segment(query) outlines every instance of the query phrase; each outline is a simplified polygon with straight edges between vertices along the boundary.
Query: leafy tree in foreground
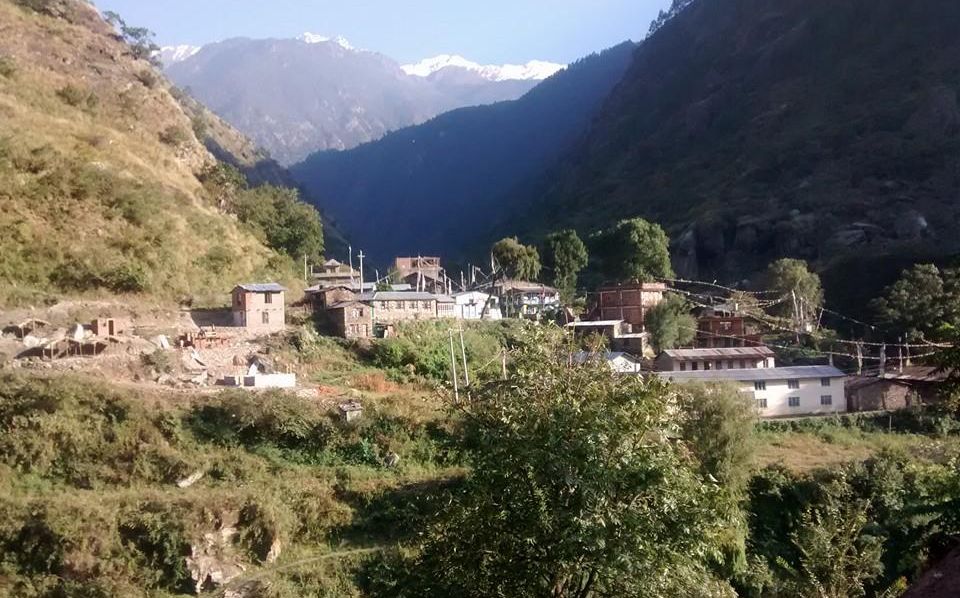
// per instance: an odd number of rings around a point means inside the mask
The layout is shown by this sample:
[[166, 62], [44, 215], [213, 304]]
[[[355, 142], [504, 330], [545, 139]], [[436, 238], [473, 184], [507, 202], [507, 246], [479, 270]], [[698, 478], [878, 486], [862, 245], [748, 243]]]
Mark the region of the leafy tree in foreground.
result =
[[696, 334], [697, 321], [690, 313], [690, 306], [684, 298], [675, 294], [667, 294], [664, 299], [647, 314], [645, 321], [645, 327], [651, 335], [652, 344], [657, 351], [672, 349], [692, 342]]
[[537, 248], [521, 244], [517, 237], [503, 239], [494, 244], [492, 252], [494, 258], [509, 278], [525, 280], [533, 280], [539, 276], [541, 269], [540, 257]]
[[548, 235], [544, 243], [543, 261], [546, 269], [552, 272], [551, 283], [567, 295], [572, 296], [576, 289], [577, 277], [580, 271], [587, 265], [588, 255], [586, 246], [574, 230], [568, 229]]
[[941, 335], [941, 327], [945, 325], [957, 326], [960, 322], [960, 272], [948, 269], [942, 271], [932, 264], [920, 264], [903, 272], [899, 280], [887, 289], [884, 296], [873, 301], [871, 306], [878, 316], [878, 322], [899, 332], [911, 339], [921, 338], [936, 339]]
[[674, 274], [671, 264], [669, 250], [669, 240], [663, 229], [658, 225], [639, 218], [619, 222], [614, 228], [599, 235], [596, 244], [604, 272], [610, 278], [616, 280], [637, 280], [643, 282], [652, 281], [659, 278], [671, 278]]
[[402, 569], [408, 575], [388, 590], [394, 596], [549, 597], [731, 595], [730, 587], [707, 574], [704, 563], [716, 550], [714, 539], [719, 532], [722, 491], [701, 472], [699, 463], [676, 437], [674, 390], [661, 381], [614, 375], [604, 363], [571, 364], [565, 351], [554, 352], [543, 339], [535, 339], [517, 356], [508, 379], [488, 381], [475, 389], [464, 408], [465, 442], [472, 468], [460, 490], [424, 534], [417, 556]]

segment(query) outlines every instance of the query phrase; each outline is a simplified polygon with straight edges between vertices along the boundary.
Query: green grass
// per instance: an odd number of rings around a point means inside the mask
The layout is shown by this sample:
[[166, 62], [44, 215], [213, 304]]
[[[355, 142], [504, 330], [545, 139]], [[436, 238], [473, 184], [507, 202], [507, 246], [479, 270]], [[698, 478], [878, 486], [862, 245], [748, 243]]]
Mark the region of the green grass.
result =
[[[269, 582], [273, 596], [301, 596], [307, 590], [346, 596], [356, 594], [351, 571], [365, 553], [351, 551], [389, 545], [414, 529], [415, 517], [424, 512], [420, 499], [436, 492], [438, 482], [459, 476], [463, 470], [448, 427], [421, 421], [371, 403], [358, 423], [345, 424], [318, 403], [279, 393], [255, 395], [229, 391], [213, 397], [196, 397], [186, 406], [166, 406], [162, 398], [112, 389], [97, 382], [67, 377], [46, 379], [4, 375], [0, 379], [0, 489], [0, 592], [19, 596], [86, 595], [161, 596], [187, 594], [191, 585], [183, 560], [204, 533], [215, 531], [219, 521], [232, 521], [239, 532], [231, 548], [252, 581]], [[206, 473], [195, 485], [181, 490], [175, 483], [198, 470]], [[266, 563], [267, 553], [277, 539], [283, 548], [278, 562]], [[385, 468], [382, 458], [392, 450], [402, 456], [399, 466]], [[344, 550], [346, 557], [315, 558]]]

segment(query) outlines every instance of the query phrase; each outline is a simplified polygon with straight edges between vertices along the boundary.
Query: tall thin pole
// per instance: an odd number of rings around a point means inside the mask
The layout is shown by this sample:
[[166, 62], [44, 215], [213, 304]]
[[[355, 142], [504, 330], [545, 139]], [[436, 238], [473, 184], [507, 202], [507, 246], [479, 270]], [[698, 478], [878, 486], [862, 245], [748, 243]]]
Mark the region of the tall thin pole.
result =
[[308, 258], [306, 254], [304, 254], [304, 278], [305, 282], [309, 282], [308, 265]]
[[366, 257], [361, 249], [358, 255], [360, 263], [360, 292], [362, 293], [364, 289], [364, 282], [363, 261], [365, 257]]
[[452, 330], [450, 330], [449, 333], [450, 353], [451, 361], [451, 372], [455, 397], [455, 403], [459, 404], [458, 382], [456, 368], [456, 363]]
[[902, 373], [904, 364], [903, 357], [903, 338], [902, 336], [898, 338], [899, 345], [898, 346], [898, 371]]
[[463, 369], [464, 373], [465, 386], [469, 386], [470, 382], [465, 351], [465, 347], [462, 324], [459, 328], [459, 336], [461, 348]]
[[353, 283], [354, 279], [353, 257], [352, 246], [348, 246], [349, 260], [350, 276], [351, 284]]
[[856, 343], [857, 367], [857, 374], [862, 376], [863, 364], [863, 354], [862, 352], [863, 346], [861, 342]]

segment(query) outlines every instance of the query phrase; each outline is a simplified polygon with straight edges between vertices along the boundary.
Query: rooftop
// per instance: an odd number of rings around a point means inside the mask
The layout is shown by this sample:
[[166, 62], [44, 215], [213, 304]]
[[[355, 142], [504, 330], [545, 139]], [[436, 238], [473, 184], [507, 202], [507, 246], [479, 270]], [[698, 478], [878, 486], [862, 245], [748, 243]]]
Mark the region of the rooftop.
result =
[[765, 346], [757, 346], [753, 347], [706, 348], [694, 349], [679, 349], [665, 350], [663, 354], [673, 359], [689, 360], [723, 358], [767, 357], [770, 357], [775, 355], [771, 349]]
[[264, 293], [283, 292], [287, 290], [286, 288], [276, 283], [248, 283], [238, 285], [234, 288], [239, 288], [249, 292]]
[[684, 371], [656, 372], [658, 376], [675, 381], [738, 381], [743, 382], [800, 379], [831, 378], [846, 377], [845, 373], [835, 367], [823, 365], [825, 366], [800, 366], [773, 368]]
[[583, 351], [574, 353], [572, 356], [575, 363], [581, 364], [596, 359], [603, 359], [607, 361], [613, 361], [622, 357], [634, 362], [640, 362], [633, 356], [624, 352], [608, 352], [602, 353]]
[[509, 280], [503, 280], [498, 284], [504, 292], [516, 291], [523, 292], [530, 292], [557, 293], [557, 290], [547, 285], [540, 283], [527, 281]]
[[587, 321], [571, 322], [565, 325], [568, 327], [575, 328], [582, 327], [601, 327], [618, 326], [623, 324], [624, 320], [598, 320], [596, 321]]

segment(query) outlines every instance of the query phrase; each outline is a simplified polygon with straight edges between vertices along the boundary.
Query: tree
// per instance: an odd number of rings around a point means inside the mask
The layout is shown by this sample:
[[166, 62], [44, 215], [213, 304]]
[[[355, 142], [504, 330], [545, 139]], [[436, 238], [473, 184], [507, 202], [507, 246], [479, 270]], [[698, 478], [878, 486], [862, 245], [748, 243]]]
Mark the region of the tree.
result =
[[603, 233], [597, 239], [597, 247], [604, 272], [609, 278], [617, 280], [626, 280], [651, 281], [662, 278], [671, 278], [674, 274], [670, 260], [668, 237], [660, 226], [638, 218], [619, 222], [614, 228]]
[[945, 325], [956, 326], [960, 325], [960, 272], [951, 269], [939, 270], [934, 264], [919, 264], [908, 270], [903, 271], [900, 278], [886, 290], [885, 295], [871, 302], [871, 307], [877, 315], [878, 322], [904, 335], [909, 339], [913, 340], [921, 338], [936, 339], [941, 336], [940, 329]]
[[798, 556], [794, 563], [781, 559], [779, 565], [785, 570], [787, 582], [782, 587], [783, 594], [803, 598], [852, 598], [866, 595], [865, 584], [882, 574], [882, 544], [880, 539], [864, 534], [869, 522], [867, 515], [868, 503], [858, 500], [848, 491], [837, 496], [829, 492], [824, 504], [809, 508], [801, 516], [797, 528], [791, 535], [791, 541]]
[[394, 596], [535, 597], [730, 595], [730, 589], [708, 575], [702, 563], [720, 529], [720, 490], [703, 472], [692, 454], [673, 438], [675, 391], [663, 382], [613, 374], [605, 363], [570, 364], [567, 349], [558, 351], [542, 338], [531, 338], [514, 358], [508, 378], [490, 380], [474, 388], [462, 419], [471, 470], [460, 489], [423, 535], [415, 557], [400, 570], [408, 573], [390, 588]]
[[752, 471], [752, 460], [754, 453], [754, 430], [757, 414], [755, 403], [734, 384], [687, 384], [678, 388], [678, 403], [682, 417], [680, 427], [681, 434], [699, 461], [703, 473], [717, 479], [727, 498], [722, 504], [727, 505], [725, 532], [720, 538], [722, 548], [714, 566], [729, 579], [747, 570], [747, 551], [746, 547], [747, 525], [740, 505]]
[[155, 34], [147, 28], [129, 26], [119, 14], [113, 11], [107, 11], [103, 13], [106, 22], [119, 31], [120, 37], [130, 48], [135, 59], [147, 60], [157, 67], [162, 67], [157, 56], [160, 48], [154, 41]]
[[572, 296], [576, 289], [577, 277], [580, 271], [587, 265], [588, 255], [586, 246], [574, 230], [569, 229], [552, 233], [545, 238], [543, 257], [544, 265], [547, 270], [552, 272], [551, 283], [557, 288], [565, 292], [568, 296]]
[[517, 237], [500, 239], [492, 248], [493, 257], [508, 277], [523, 280], [532, 280], [537, 278], [541, 270], [540, 255], [535, 247], [521, 244]]
[[652, 346], [659, 352], [691, 343], [695, 337], [697, 325], [696, 319], [691, 315], [689, 303], [682, 297], [676, 294], [667, 294], [662, 301], [647, 313], [644, 324], [651, 337]]
[[768, 268], [765, 276], [767, 288], [781, 295], [785, 299], [780, 310], [781, 315], [792, 318], [798, 329], [816, 320], [818, 310], [822, 307], [824, 298], [819, 276], [809, 270], [805, 261], [796, 259], [784, 258], [772, 263]]
[[239, 220], [252, 228], [269, 247], [298, 261], [305, 256], [314, 261], [322, 257], [324, 244], [322, 222], [318, 211], [312, 206], [300, 201], [296, 190], [267, 185], [253, 189], [245, 190], [238, 194], [234, 207]]

